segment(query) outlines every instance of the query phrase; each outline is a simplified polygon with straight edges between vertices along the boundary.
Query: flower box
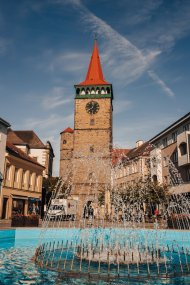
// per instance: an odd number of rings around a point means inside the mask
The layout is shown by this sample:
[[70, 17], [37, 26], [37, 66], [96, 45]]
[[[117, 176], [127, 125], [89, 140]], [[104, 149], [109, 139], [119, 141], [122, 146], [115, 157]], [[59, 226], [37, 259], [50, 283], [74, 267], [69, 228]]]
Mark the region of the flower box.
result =
[[22, 215], [15, 215], [12, 217], [11, 226], [14, 227], [38, 227], [39, 225], [39, 216], [37, 215], [30, 215], [26, 216]]

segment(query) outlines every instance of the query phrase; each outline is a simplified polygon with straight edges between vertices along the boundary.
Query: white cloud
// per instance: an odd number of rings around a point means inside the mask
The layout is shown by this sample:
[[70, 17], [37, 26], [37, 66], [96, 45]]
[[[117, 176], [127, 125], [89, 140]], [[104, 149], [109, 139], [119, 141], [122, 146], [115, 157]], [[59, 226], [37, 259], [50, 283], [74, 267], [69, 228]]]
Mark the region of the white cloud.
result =
[[121, 113], [131, 108], [132, 104], [132, 102], [128, 100], [116, 100], [114, 103], [114, 115], [117, 114]]
[[[143, 54], [144, 53], [140, 50], [125, 37], [120, 34], [104, 21], [98, 17], [90, 11], [78, 0], [71, 0], [66, 2], [71, 4], [80, 12], [81, 18], [85, 24], [93, 33], [97, 33], [101, 38], [103, 34], [104, 41], [102, 49], [104, 52], [102, 55], [102, 60], [106, 62], [105, 69], [107, 73], [111, 74], [113, 80], [119, 84], [126, 85], [134, 81], [139, 78], [142, 74], [148, 70], [155, 59], [161, 52], [160, 50], [150, 50]], [[170, 90], [164, 82], [157, 75], [150, 77], [158, 84], [162, 87], [164, 92], [168, 95]], [[59, 3], [65, 4], [65, 1], [59, 1]]]
[[114, 125], [113, 134], [114, 132], [114, 144], [116, 144], [119, 148], [119, 146], [127, 148], [132, 147], [130, 148], [134, 147], [136, 141], [140, 139], [145, 140], [149, 140], [165, 128], [176, 120], [176, 116], [175, 116], [160, 114], [156, 115], [150, 120], [148, 116], [143, 118], [142, 116], [140, 122], [138, 118], [138, 117], [130, 123], [130, 125], [125, 122], [121, 122], [120, 124]]
[[[62, 116], [55, 114], [51, 114], [49, 117], [45, 118], [32, 118], [26, 119], [24, 126], [25, 128], [30, 129], [38, 129], [42, 130], [47, 129], [51, 129], [52, 132], [53, 128], [54, 128], [55, 131], [55, 127], [60, 126], [63, 124], [63, 116]], [[64, 117], [64, 121], [68, 123], [66, 124], [73, 124], [73, 114], [71, 114], [69, 115]]]
[[164, 81], [159, 78], [152, 70], [148, 70], [148, 73], [151, 78], [162, 88], [163, 91], [164, 89], [165, 94], [166, 94], [170, 97], [174, 97], [175, 95], [173, 91], [166, 85]]
[[42, 104], [45, 109], [53, 109], [57, 107], [59, 107], [66, 104], [71, 102], [71, 99], [63, 99], [62, 96], [54, 96], [56, 97], [51, 98], [53, 97], [48, 97], [44, 98]]
[[[120, 5], [124, 13], [124, 15], [121, 20], [122, 25], [126, 26], [136, 26], [150, 20], [152, 17], [154, 12], [162, 5], [163, 1], [164, 0], [153, 0], [155, 1], [149, 0], [145, 0], [141, 1], [137, 0], [130, 1], [132, 0], [126, 0], [122, 1], [124, 2], [120, 1]], [[135, 14], [134, 12], [135, 10]]]
[[65, 105], [71, 102], [72, 102], [72, 98], [64, 98], [64, 88], [60, 87], [54, 87], [51, 91], [49, 96], [43, 97], [42, 102], [42, 106], [47, 110], [54, 109], [61, 106]]
[[53, 72], [58, 69], [68, 73], [69, 72], [73, 73], [74, 72], [78, 73], [79, 71], [84, 70], [84, 66], [86, 65], [89, 55], [90, 54], [80, 52], [72, 51], [68, 52], [66, 52], [58, 54], [52, 55], [52, 56], [49, 63], [48, 64], [48, 70], [52, 72]]
[[147, 46], [155, 47], [155, 46], [163, 51], [167, 51], [175, 45], [176, 41], [189, 34], [190, 30], [190, 1], [170, 1], [170, 7], [169, 9], [165, 6], [167, 1], [165, 1], [164, 4], [159, 11], [152, 22], [143, 27], [138, 29], [133, 37], [136, 43], [141, 46]]

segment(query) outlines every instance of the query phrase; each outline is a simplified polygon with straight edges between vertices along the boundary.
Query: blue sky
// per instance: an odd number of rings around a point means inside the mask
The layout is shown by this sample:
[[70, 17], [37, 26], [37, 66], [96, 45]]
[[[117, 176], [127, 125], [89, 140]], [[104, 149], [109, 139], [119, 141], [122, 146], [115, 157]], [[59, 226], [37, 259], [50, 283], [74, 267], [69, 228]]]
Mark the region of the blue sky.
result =
[[189, 92], [190, 86], [190, 0], [122, 0], [118, 1], [110, 0], [13, 0], [6, 1], [0, 0], [0, 116], [10, 122], [13, 129], [33, 129], [45, 143], [48, 138], [52, 143], [56, 155], [54, 175], [58, 175], [59, 159], [59, 133], [68, 126], [73, 127], [74, 85], [84, 80], [92, 50], [94, 34], [98, 34], [98, 43], [105, 79], [113, 84], [114, 96], [113, 131], [113, 141], [117, 146], [129, 148], [134, 146], [136, 140], [141, 139], [145, 140], [149, 139], [171, 123], [190, 111], [190, 96]]

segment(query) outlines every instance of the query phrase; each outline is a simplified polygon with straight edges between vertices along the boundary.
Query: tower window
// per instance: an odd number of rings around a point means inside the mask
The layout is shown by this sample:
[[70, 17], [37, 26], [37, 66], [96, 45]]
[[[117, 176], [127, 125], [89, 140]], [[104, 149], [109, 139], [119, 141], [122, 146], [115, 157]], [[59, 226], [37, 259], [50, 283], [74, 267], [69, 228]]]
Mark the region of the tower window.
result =
[[92, 180], [94, 175], [94, 173], [92, 171], [91, 174], [90, 172], [88, 176], [89, 180]]
[[95, 120], [94, 119], [90, 119], [90, 125], [95, 125]]
[[68, 142], [65, 140], [63, 140], [63, 144], [66, 144]]
[[82, 88], [81, 93], [81, 95], [85, 95], [85, 90], [86, 89]]
[[80, 88], [77, 88], [76, 90], [76, 94], [79, 95], [80, 93]]
[[101, 94], [99, 87], [97, 87], [96, 92], [96, 94]]
[[90, 146], [90, 152], [94, 152], [94, 146]]
[[110, 94], [110, 88], [108, 87], [106, 88], [107, 94]]
[[102, 86], [101, 90], [101, 94], [105, 94], [105, 90]]

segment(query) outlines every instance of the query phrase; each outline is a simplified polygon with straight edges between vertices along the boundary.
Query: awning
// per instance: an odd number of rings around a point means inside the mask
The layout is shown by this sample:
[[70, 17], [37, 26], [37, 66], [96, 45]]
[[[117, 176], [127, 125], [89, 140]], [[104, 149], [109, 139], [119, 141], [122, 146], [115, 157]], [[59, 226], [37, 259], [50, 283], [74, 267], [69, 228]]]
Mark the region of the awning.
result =
[[13, 194], [12, 198], [14, 199], [27, 200], [28, 200], [28, 197], [24, 196], [14, 196]]
[[28, 200], [34, 202], [38, 202], [42, 200], [40, 198], [30, 197], [29, 196]]

